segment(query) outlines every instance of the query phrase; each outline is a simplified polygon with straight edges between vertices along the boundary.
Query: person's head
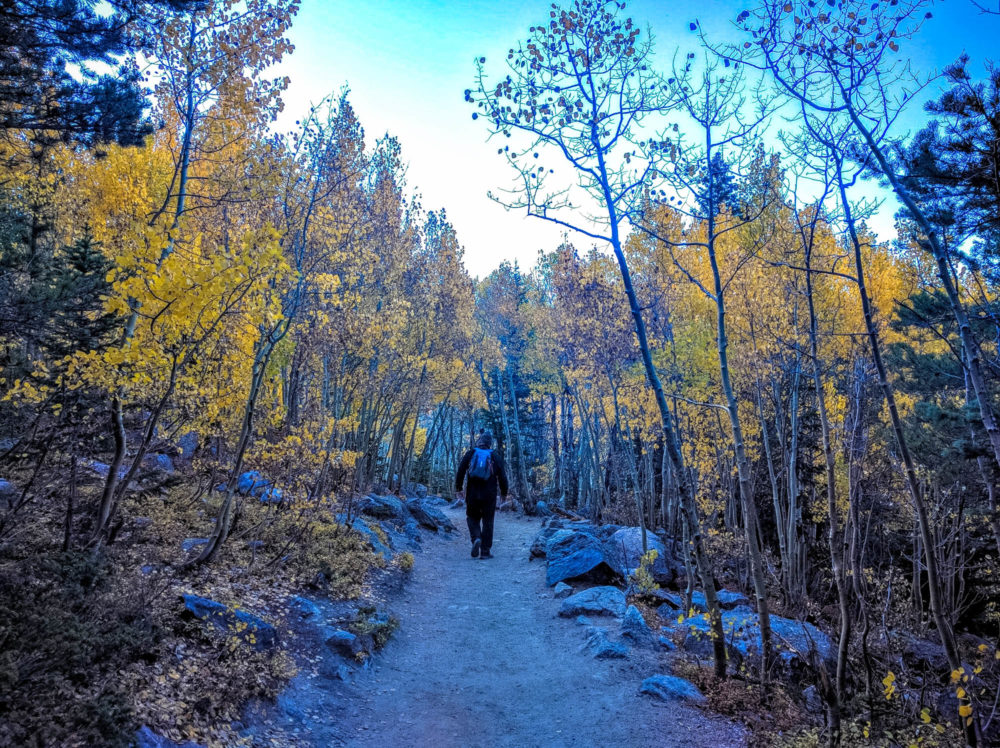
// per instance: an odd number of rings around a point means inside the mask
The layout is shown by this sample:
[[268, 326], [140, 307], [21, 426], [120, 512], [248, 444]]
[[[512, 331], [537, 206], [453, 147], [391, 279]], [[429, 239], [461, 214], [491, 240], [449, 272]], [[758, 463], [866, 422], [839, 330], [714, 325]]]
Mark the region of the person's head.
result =
[[493, 434], [488, 430], [483, 430], [479, 435], [476, 444], [477, 447], [485, 449], [491, 449], [493, 445]]

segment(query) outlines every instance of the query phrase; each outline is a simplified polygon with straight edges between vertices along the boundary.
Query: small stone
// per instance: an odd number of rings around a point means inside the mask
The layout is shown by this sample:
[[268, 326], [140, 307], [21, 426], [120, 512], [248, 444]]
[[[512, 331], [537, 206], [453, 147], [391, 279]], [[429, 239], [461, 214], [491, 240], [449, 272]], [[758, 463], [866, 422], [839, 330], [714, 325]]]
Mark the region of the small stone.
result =
[[573, 588], [569, 585], [563, 582], [559, 582], [554, 589], [554, 597], [558, 599], [569, 597], [573, 593]]

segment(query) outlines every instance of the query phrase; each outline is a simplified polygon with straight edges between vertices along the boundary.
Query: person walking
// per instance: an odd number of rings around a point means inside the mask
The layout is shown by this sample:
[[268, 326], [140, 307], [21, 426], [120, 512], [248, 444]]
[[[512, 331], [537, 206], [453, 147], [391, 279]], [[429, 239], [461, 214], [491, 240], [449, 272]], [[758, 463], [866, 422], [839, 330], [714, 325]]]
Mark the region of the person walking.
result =
[[492, 449], [493, 439], [491, 432], [485, 430], [480, 433], [474, 448], [468, 450], [459, 464], [455, 485], [456, 497], [465, 499], [467, 520], [472, 545], [471, 554], [473, 558], [490, 559], [493, 540], [494, 523], [498, 491], [506, 499], [508, 492], [508, 482], [504, 461], [499, 452]]

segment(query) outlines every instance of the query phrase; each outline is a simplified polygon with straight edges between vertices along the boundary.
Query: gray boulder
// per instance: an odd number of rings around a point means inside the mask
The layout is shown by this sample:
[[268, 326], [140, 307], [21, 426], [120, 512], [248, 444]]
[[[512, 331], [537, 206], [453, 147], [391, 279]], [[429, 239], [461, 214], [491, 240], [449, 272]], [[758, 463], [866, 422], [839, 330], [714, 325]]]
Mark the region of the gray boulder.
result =
[[556, 534], [556, 533], [562, 531], [561, 525], [545, 525], [535, 538], [530, 548], [530, 558], [541, 558], [546, 556], [547, 548], [548, 544]]
[[406, 508], [401, 500], [394, 496], [383, 496], [369, 495], [358, 500], [355, 505], [356, 509], [362, 513], [380, 520], [401, 519], [407, 516]]
[[[642, 531], [641, 527], [624, 527], [614, 531], [607, 539], [607, 554], [616, 573], [625, 579], [638, 568], [643, 554]], [[671, 584], [677, 576], [677, 564], [669, 554], [663, 541], [648, 529], [646, 535], [648, 550], [657, 550], [657, 557], [650, 568], [654, 580], [661, 584]]]
[[599, 586], [579, 592], [563, 600], [559, 610], [559, 615], [563, 617], [572, 617], [582, 615], [598, 615], [621, 616], [626, 610], [626, 599], [624, 594], [620, 589], [610, 586]]
[[655, 648], [656, 641], [640, 611], [633, 605], [629, 605], [622, 619], [621, 633], [622, 637], [629, 640], [637, 646], [647, 648]]
[[666, 702], [678, 702], [701, 703], [705, 701], [705, 697], [693, 683], [677, 676], [658, 674], [644, 680], [640, 688], [640, 693], [647, 694]]
[[150, 453], [145, 455], [142, 461], [142, 468], [151, 472], [158, 472], [167, 475], [172, 475], [175, 471], [173, 461], [168, 455], [160, 453]]
[[273, 626], [255, 615], [239, 608], [230, 608], [218, 602], [192, 594], [184, 594], [183, 599], [185, 610], [195, 617], [210, 624], [212, 627], [235, 635], [242, 640], [252, 645], [255, 649], [262, 650], [274, 646], [277, 640], [277, 632]]
[[597, 581], [608, 581], [616, 576], [614, 569], [607, 557], [604, 546], [599, 539], [589, 533], [576, 531], [565, 534], [560, 533], [552, 539], [546, 550], [547, 564], [546, 582], [551, 586], [561, 581], [585, 577]]
[[444, 513], [430, 502], [419, 498], [415, 498], [406, 501], [406, 507], [419, 525], [436, 532], [441, 531], [453, 531], [457, 529]]
[[[721, 589], [716, 592], [716, 596], [721, 610], [733, 610], [740, 607], [748, 607], [751, 601], [742, 593]], [[695, 591], [692, 596], [692, 604], [696, 611], [702, 613], [707, 612], [707, 603], [705, 595], [702, 591]]]
[[[813, 651], [825, 662], [833, 663], [834, 648], [829, 637], [811, 624], [772, 615], [770, 618], [775, 652], [786, 676], [798, 676], [804, 672], [806, 662]], [[742, 607], [731, 611], [723, 611], [722, 616], [723, 629], [729, 654], [737, 662], [745, 661], [760, 665], [760, 631], [758, 615], [748, 608]], [[689, 651], [708, 656], [712, 651], [707, 614], [700, 614], [684, 620], [680, 625], [673, 621], [671, 627], [681, 626], [685, 631], [685, 638], [682, 646]]]
[[629, 653], [629, 648], [623, 643], [610, 640], [605, 630], [598, 627], [591, 627], [588, 633], [588, 638], [582, 649], [589, 650], [592, 655], [597, 659], [622, 659], [627, 657]]

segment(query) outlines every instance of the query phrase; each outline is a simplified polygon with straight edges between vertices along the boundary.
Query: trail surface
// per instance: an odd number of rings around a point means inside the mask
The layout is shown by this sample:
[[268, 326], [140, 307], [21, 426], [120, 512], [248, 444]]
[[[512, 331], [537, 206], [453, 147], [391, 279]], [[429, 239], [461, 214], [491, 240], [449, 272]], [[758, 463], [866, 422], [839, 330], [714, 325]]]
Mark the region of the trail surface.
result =
[[447, 511], [460, 531], [449, 536], [425, 539], [410, 580], [386, 605], [401, 620], [401, 628], [368, 669], [346, 682], [327, 677], [297, 678], [279, 701], [278, 717], [257, 738], [258, 744], [458, 748], [626, 746], [641, 748], [683, 746], [720, 748], [745, 745], [744, 732], [730, 722], [691, 706], [662, 703], [637, 693], [642, 679], [659, 672], [670, 672], [658, 654], [637, 652], [627, 660], [597, 660], [581, 649], [585, 629], [573, 619], [557, 618], [558, 602], [545, 584], [544, 563], [529, 560], [528, 548], [539, 528], [538, 521], [498, 514], [493, 560], [473, 560], [469, 555], [462, 510]]

